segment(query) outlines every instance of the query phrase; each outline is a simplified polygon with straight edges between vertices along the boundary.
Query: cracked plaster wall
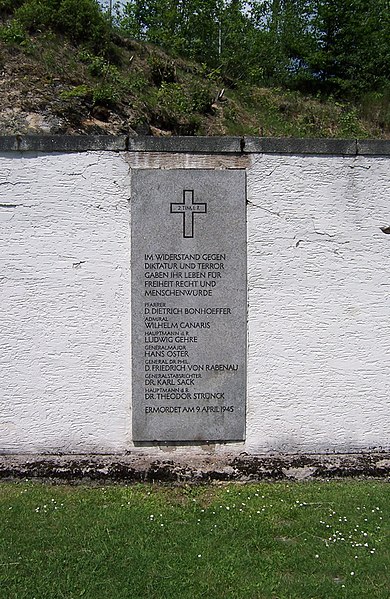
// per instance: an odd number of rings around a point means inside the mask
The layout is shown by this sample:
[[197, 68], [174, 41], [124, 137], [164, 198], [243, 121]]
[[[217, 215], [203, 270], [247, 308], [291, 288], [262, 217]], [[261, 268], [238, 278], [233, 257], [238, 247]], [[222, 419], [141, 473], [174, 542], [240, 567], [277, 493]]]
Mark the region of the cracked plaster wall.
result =
[[249, 289], [247, 441], [239, 444], [147, 450], [152, 454], [204, 452], [301, 452], [350, 451], [390, 448], [389, 396], [386, 385], [390, 375], [389, 263], [390, 239], [381, 229], [390, 226], [388, 157], [366, 157], [254, 154], [243, 157], [173, 156], [91, 151], [83, 153], [4, 153], [0, 155], [0, 319], [0, 451], [12, 453], [33, 452], [109, 452], [140, 451], [131, 444], [130, 299], [130, 167], [179, 168], [246, 168], [248, 179], [248, 285]]
[[89, 154], [5, 155], [0, 156], [0, 189], [2, 205], [11, 204], [16, 207], [0, 207], [1, 238], [0, 269], [1, 323], [0, 350], [0, 449], [4, 451], [120, 451], [127, 445], [130, 385], [129, 376], [129, 191], [128, 169], [119, 155], [108, 153]]
[[388, 382], [390, 373], [389, 265], [390, 237], [380, 230], [390, 221], [389, 196], [389, 160], [385, 158], [258, 155], [248, 173], [249, 348], [248, 383], [249, 406], [247, 443], [252, 448], [287, 451], [353, 451], [375, 447], [389, 447], [390, 430]]

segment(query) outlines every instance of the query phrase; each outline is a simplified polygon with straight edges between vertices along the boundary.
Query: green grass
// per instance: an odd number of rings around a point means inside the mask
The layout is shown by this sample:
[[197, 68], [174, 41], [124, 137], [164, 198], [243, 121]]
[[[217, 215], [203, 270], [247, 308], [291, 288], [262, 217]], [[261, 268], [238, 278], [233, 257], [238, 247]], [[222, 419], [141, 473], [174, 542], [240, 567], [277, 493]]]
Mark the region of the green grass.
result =
[[207, 598], [273, 599], [390, 598], [390, 529], [389, 525], [390, 485], [379, 482], [283, 483], [170, 488], [153, 485], [89, 487], [54, 486], [22, 482], [0, 484], [0, 599], [73, 599], [78, 597], [99, 599], [176, 598], [184, 599]]

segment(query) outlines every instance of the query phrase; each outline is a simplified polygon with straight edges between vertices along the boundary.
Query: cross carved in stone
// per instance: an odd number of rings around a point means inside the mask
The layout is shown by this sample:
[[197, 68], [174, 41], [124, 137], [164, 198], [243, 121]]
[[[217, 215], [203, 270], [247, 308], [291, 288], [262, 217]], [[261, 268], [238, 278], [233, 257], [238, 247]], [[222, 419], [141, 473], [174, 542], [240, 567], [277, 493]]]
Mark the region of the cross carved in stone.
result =
[[194, 190], [183, 190], [183, 203], [170, 203], [170, 213], [177, 213], [183, 215], [183, 238], [194, 238], [194, 213], [203, 214], [207, 213], [207, 203], [194, 202]]

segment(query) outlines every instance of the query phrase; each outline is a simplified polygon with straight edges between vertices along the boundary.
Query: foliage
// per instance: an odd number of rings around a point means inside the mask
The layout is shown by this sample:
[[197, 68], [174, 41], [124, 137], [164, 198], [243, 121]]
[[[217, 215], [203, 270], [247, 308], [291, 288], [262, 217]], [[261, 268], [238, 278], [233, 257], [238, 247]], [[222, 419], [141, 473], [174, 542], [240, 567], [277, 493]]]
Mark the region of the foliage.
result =
[[7, 44], [12, 45], [25, 45], [27, 42], [27, 38], [25, 30], [22, 26], [18, 20], [12, 19], [6, 24], [0, 27], [0, 39]]
[[[33, 33], [50, 29], [67, 36], [77, 44], [87, 45], [92, 53], [113, 61], [120, 61], [118, 50], [114, 51], [112, 27], [131, 38], [159, 45], [174, 54], [204, 63], [209, 71], [217, 70], [228, 85], [235, 86], [237, 82], [266, 85], [276, 85], [313, 93], [331, 94], [345, 99], [358, 98], [370, 92], [381, 92], [390, 82], [390, 13], [388, 0], [128, 0], [113, 23], [102, 10], [97, 0], [0, 0], [0, 17], [12, 16], [14, 20], [3, 26], [0, 36], [3, 41], [19, 44], [23, 42], [23, 29]], [[151, 78], [155, 85], [177, 82], [173, 64], [154, 53], [150, 59]], [[96, 72], [103, 69], [96, 64]]]
[[133, 38], [158, 44], [182, 56], [197, 60], [212, 68], [219, 68], [227, 81], [278, 85], [312, 92], [333, 93], [348, 97], [355, 97], [370, 90], [381, 90], [390, 79], [390, 15], [388, 0], [254, 0], [247, 2], [240, 0], [189, 0], [178, 2], [171, 0], [129, 0], [119, 23], [122, 32]]
[[15, 18], [26, 30], [33, 32], [42, 31], [50, 27], [55, 22], [56, 12], [50, 2], [34, 2], [34, 0], [30, 0], [24, 3], [20, 8], [15, 11]]
[[104, 83], [99, 84], [94, 88], [92, 96], [94, 105], [106, 106], [109, 107], [115, 104], [118, 99], [118, 92], [116, 88], [113, 84], [102, 82]]
[[63, 90], [60, 94], [60, 99], [63, 100], [70, 100], [74, 98], [86, 98], [90, 96], [91, 92], [90, 88], [86, 85], [78, 85], [69, 90]]
[[195, 113], [206, 114], [211, 111], [212, 99], [211, 92], [208, 86], [201, 85], [194, 87], [177, 83], [173, 83], [163, 82], [158, 90], [156, 94], [157, 104], [160, 111], [166, 115], [170, 114], [177, 118], [184, 116], [191, 117]]
[[204, 115], [206, 115], [212, 112], [212, 107], [214, 99], [212, 95], [210, 86], [206, 84], [199, 83], [198, 85], [193, 85], [189, 87], [189, 91], [191, 98], [191, 102], [192, 110]]
[[165, 111], [181, 115], [188, 113], [191, 109], [189, 101], [184, 88], [180, 84], [163, 82], [156, 95], [158, 104]]
[[69, 35], [77, 42], [89, 42], [95, 50], [99, 50], [100, 47], [104, 47], [108, 44], [110, 36], [109, 26], [108, 22], [104, 19], [103, 15], [96, 0], [62, 0], [58, 8], [57, 17], [60, 30]]
[[174, 61], [170, 60], [166, 57], [161, 56], [155, 53], [153, 53], [148, 59], [148, 66], [149, 64], [151, 78], [153, 83], [158, 86], [164, 82], [168, 83], [172, 83], [176, 81], [176, 72], [175, 65]]
[[85, 44], [94, 50], [102, 54], [110, 52], [111, 38], [110, 24], [102, 12], [98, 0], [19, 0], [11, 4], [6, 0], [0, 0], [0, 13], [12, 15], [18, 27], [32, 33], [44, 31], [50, 29], [66, 35], [76, 43]]
[[317, 45], [316, 50], [308, 59], [312, 71], [317, 73], [321, 79], [324, 88], [328, 93], [334, 91], [347, 95], [359, 96], [366, 91], [380, 89], [390, 80], [390, 14], [388, 0], [335, 0], [331, 2], [323, 0], [316, 0], [316, 15], [313, 21], [314, 33], [317, 39]]
[[366, 121], [374, 120], [378, 124], [379, 130], [379, 134], [390, 129], [390, 84], [384, 88], [383, 92], [368, 92], [362, 97], [360, 107], [360, 117]]
[[93, 76], [98, 78], [100, 77], [104, 79], [118, 80], [120, 76], [118, 69], [115, 65], [113, 65], [103, 56], [92, 53], [86, 50], [82, 50], [79, 54], [79, 59], [87, 65], [89, 74]]
[[12, 14], [13, 13], [15, 9], [22, 5], [24, 0], [0, 0], [0, 17], [1, 15], [5, 15]]
[[123, 88], [125, 92], [133, 94], [140, 94], [146, 91], [148, 87], [148, 82], [146, 77], [143, 72], [133, 72], [123, 79]]
[[390, 129], [390, 41], [388, 0], [178, 0], [129, 0], [123, 13], [110, 20], [95, 0], [0, 0], [0, 40], [2, 49], [10, 58], [25, 55], [38, 71], [43, 65], [45, 73], [42, 87], [52, 82], [50, 90], [40, 91], [44, 106], [52, 98], [60, 100], [55, 109], [61, 115], [61, 100], [66, 112], [63, 126], [79, 131], [78, 115], [87, 116], [95, 104], [107, 106], [119, 116], [108, 125], [128, 127], [140, 122], [162, 130], [162, 134], [214, 134], [294, 136], [367, 137], [371, 136], [388, 137]]

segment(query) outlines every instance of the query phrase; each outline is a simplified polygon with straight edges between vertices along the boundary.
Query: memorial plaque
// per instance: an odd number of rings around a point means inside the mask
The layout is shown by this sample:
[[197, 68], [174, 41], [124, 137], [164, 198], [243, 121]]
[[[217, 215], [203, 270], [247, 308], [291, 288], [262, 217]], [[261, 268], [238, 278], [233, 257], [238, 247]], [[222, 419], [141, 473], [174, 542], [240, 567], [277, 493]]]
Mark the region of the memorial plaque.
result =
[[243, 440], [245, 431], [247, 315], [246, 270], [246, 211], [245, 172], [241, 170], [214, 171], [210, 170], [153, 170], [138, 170], [132, 174], [131, 212], [132, 230], [131, 274], [132, 278], [132, 400], [134, 441], [216, 441]]

